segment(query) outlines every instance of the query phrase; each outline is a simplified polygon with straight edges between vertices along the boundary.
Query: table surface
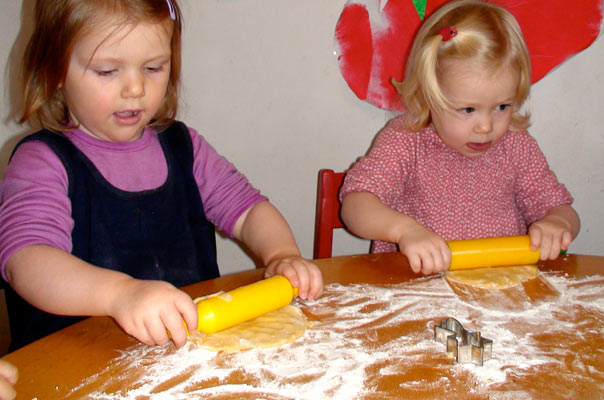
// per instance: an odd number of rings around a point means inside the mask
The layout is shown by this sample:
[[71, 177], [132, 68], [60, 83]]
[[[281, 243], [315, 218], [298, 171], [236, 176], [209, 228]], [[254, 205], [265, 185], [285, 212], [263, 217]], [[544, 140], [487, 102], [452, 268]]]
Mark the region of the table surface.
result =
[[[16, 387], [20, 399], [71, 398], [74, 388], [81, 387], [88, 377], [95, 375], [99, 381], [114, 381], [120, 369], [107, 368], [114, 359], [138, 344], [133, 338], [127, 336], [109, 317], [92, 317], [2, 357], [19, 367], [20, 379]], [[515, 374], [487, 390], [528, 392], [532, 398], [548, 392], [546, 380], [550, 377], [569, 381], [563, 384], [573, 397], [590, 398], [603, 398], [604, 389], [604, 309], [588, 312], [590, 324], [582, 340], [571, 344], [576, 347], [572, 353], [580, 356], [579, 360], [561, 360], [559, 364], [572, 369], [566, 378], [560, 376], [558, 366], [543, 370], [534, 366], [531, 379]], [[450, 398], [488, 398], [484, 391], [469, 389], [473, 382], [471, 366], [462, 370], [444, 355], [436, 357], [432, 350], [432, 356], [421, 356], [413, 367], [405, 371], [394, 372], [386, 379], [383, 371], [372, 367], [365, 370], [365, 385], [371, 385], [373, 395], [361, 395], [362, 398], [404, 397], [408, 395], [430, 398], [440, 394]], [[392, 285], [425, 281], [410, 271], [405, 257], [397, 253], [388, 254], [349, 256], [314, 261], [322, 271], [326, 283], [351, 284]], [[539, 263], [540, 272], [547, 274], [558, 270], [560, 275], [572, 280], [588, 278], [597, 286], [604, 287], [604, 279], [598, 280], [597, 275], [604, 275], [604, 257], [569, 254], [554, 261]], [[263, 270], [255, 269], [188, 286], [182, 289], [194, 297], [234, 288], [262, 279]], [[417, 321], [403, 321], [391, 329], [366, 327], [380, 341], [392, 340], [396, 336], [408, 334], [408, 330], [417, 325]], [[551, 289], [539, 284], [535, 287], [524, 287], [530, 302]], [[330, 315], [314, 312], [311, 302], [302, 309], [311, 320], [329, 319]], [[581, 316], [573, 316], [566, 336], [585, 324]], [[479, 304], [482, 299], [472, 298], [472, 292], [451, 286], [453, 292]], [[411, 379], [415, 382], [426, 382], [430, 389], [423, 390], [400, 384]], [[419, 328], [420, 335], [426, 335], [426, 325], [433, 327], [429, 321], [432, 316], [427, 316]], [[565, 339], [560, 332], [546, 339], [553, 343]], [[434, 385], [444, 376], [451, 378], [446, 385]], [[511, 302], [526, 302], [527, 298], [515, 300], [512, 295]], [[568, 353], [563, 353], [563, 358], [568, 358]]]

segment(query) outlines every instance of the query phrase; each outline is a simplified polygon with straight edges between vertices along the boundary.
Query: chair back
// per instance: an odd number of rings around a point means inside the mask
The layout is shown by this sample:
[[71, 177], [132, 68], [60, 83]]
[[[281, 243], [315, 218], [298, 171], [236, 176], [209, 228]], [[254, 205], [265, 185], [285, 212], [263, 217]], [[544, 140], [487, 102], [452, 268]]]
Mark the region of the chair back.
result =
[[318, 176], [318, 181], [315, 224], [315, 229], [313, 259], [328, 258], [332, 256], [333, 234], [333, 230], [344, 227], [343, 223], [340, 217], [340, 211], [341, 205], [338, 198], [338, 194], [344, 180], [345, 172], [337, 173], [330, 169], [320, 169]]

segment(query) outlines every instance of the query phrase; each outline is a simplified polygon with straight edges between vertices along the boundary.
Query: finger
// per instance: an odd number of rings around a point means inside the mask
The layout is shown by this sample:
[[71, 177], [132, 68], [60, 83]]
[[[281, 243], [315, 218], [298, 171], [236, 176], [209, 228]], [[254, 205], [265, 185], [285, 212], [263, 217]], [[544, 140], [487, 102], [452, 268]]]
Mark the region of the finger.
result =
[[275, 270], [276, 274], [284, 276], [288, 279], [293, 287], [300, 288], [300, 282], [296, 268], [293, 262], [287, 261], [282, 261]]
[[303, 299], [307, 299], [310, 286], [310, 274], [307, 266], [305, 261], [301, 260], [296, 260], [292, 262], [292, 266], [295, 272], [298, 279], [298, 296]]
[[6, 380], [0, 377], [0, 399], [13, 400], [16, 396], [16, 392], [12, 385]]
[[0, 360], [0, 376], [4, 377], [7, 381], [14, 385], [17, 382], [18, 378], [18, 371], [17, 367], [12, 364], [11, 363]]
[[422, 274], [427, 275], [431, 274], [434, 270], [435, 266], [435, 261], [432, 252], [428, 252], [428, 253], [421, 255], [421, 270]]
[[177, 348], [182, 347], [186, 343], [187, 339], [186, 331], [184, 326], [182, 323], [181, 314], [177, 312], [173, 312], [162, 316], [161, 318], [164, 325], [170, 334], [172, 340]]
[[565, 231], [562, 236], [562, 239], [561, 250], [565, 250], [566, 251], [570, 245], [572, 241], [572, 236], [570, 232], [566, 231]]
[[300, 285], [298, 277], [294, 267], [288, 264], [287, 267], [283, 267], [278, 270], [280, 271], [276, 271], [278, 276], [279, 275], [286, 277], [289, 281], [292, 286], [293, 287], [298, 288], [298, 294], [301, 298], [300, 287]]
[[445, 269], [446, 265], [445, 258], [442, 252], [442, 248], [439, 246], [437, 247], [436, 247], [432, 253], [432, 255], [434, 262], [434, 267], [431, 273], [437, 273]]
[[151, 336], [149, 334], [147, 329], [144, 325], [142, 326], [134, 329], [130, 332], [127, 331], [130, 335], [134, 337], [141, 342], [149, 346], [151, 346], [155, 345], [155, 343]]
[[321, 294], [323, 290], [324, 284], [321, 272], [317, 266], [312, 263], [309, 270], [310, 274], [310, 281], [309, 300], [313, 300], [318, 298]]
[[141, 342], [147, 345], [152, 345], [154, 344], [151, 338], [148, 334], [146, 329], [143, 323], [135, 320], [128, 320], [124, 321], [119, 321], [120, 326], [127, 334], [135, 338]]
[[452, 256], [451, 251], [449, 247], [445, 242], [441, 247], [441, 254], [443, 258], [444, 264], [444, 268], [440, 271], [443, 271], [448, 270], [451, 264], [452, 258]]
[[197, 330], [198, 322], [198, 318], [197, 305], [193, 301], [189, 295], [183, 292], [180, 292], [181, 295], [175, 298], [175, 305], [182, 318], [185, 322], [187, 330], [191, 333], [195, 332]]
[[530, 243], [531, 250], [535, 251], [541, 248], [542, 232], [540, 228], [536, 227], [532, 227], [532, 229], [529, 229], [529, 233]]
[[407, 257], [410, 267], [414, 273], [418, 273], [421, 271], [422, 265], [422, 261], [419, 256], [420, 255], [414, 254], [410, 254], [412, 255], [407, 255]]
[[552, 237], [546, 235], [542, 237], [541, 242], [541, 247], [540, 260], [547, 260], [550, 256], [552, 244]]
[[164, 324], [159, 315], [151, 318], [145, 322], [145, 326], [148, 333], [153, 343], [154, 344], [163, 345], [167, 343], [170, 339], [167, 328]]
[[560, 246], [562, 239], [561, 235], [556, 237], [552, 239], [549, 257], [550, 260], [554, 260], [559, 256], [560, 252]]

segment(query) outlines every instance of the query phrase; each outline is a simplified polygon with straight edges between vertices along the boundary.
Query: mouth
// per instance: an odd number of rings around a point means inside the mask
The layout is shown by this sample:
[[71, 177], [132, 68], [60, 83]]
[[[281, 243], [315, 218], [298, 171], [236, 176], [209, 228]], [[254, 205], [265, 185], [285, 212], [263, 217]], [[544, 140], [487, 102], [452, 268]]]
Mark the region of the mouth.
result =
[[491, 145], [491, 144], [490, 140], [489, 142], [480, 143], [476, 142], [471, 142], [467, 143], [467, 147], [475, 151], [484, 151], [488, 149]]
[[136, 116], [141, 112], [138, 110], [125, 110], [127, 111], [123, 111], [114, 113], [117, 117], [122, 118], [128, 118]]
[[115, 112], [114, 115], [118, 122], [125, 125], [136, 124], [140, 119], [142, 114], [141, 110], [124, 110], [126, 111]]

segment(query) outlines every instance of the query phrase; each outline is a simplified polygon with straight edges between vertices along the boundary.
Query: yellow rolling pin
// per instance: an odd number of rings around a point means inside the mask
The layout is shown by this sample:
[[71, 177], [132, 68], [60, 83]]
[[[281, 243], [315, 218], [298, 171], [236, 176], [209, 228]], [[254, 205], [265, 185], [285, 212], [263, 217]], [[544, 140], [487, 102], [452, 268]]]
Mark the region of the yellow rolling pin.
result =
[[447, 243], [451, 250], [452, 256], [451, 265], [449, 270], [471, 269], [476, 268], [515, 265], [535, 264], [539, 260], [540, 250], [534, 251], [530, 249], [530, 239], [528, 235], [522, 236], [514, 236], [494, 238], [448, 241]]
[[298, 289], [292, 287], [288, 279], [282, 276], [274, 276], [269, 278], [199, 301], [197, 307], [199, 319], [197, 330], [209, 334], [217, 332], [283, 307], [291, 303], [293, 297], [298, 295]]

